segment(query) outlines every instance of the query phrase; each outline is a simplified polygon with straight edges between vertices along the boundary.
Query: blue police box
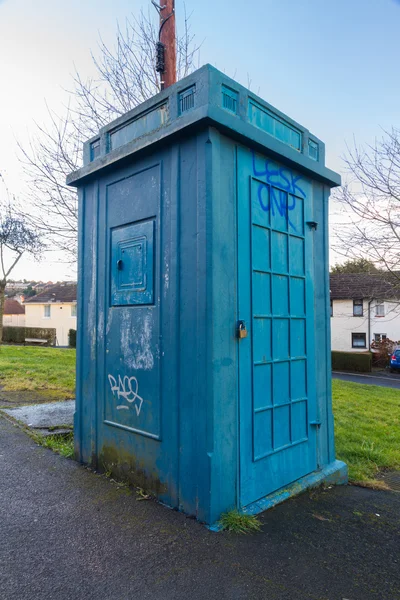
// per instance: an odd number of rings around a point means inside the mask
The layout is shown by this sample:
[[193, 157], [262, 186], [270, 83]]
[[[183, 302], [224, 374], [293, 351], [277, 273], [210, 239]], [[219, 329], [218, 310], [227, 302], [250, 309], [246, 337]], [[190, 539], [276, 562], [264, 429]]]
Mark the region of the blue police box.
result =
[[222, 513], [233, 508], [249, 513], [257, 513], [302, 490], [323, 482], [346, 483], [347, 465], [335, 459], [331, 390], [328, 260], [328, 199], [331, 188], [340, 184], [340, 176], [325, 167], [324, 144], [309, 131], [208, 64], [115, 121], [84, 145], [84, 166], [66, 180], [79, 190], [79, 277], [75, 438], [77, 459], [141, 487], [164, 503], [213, 525]]

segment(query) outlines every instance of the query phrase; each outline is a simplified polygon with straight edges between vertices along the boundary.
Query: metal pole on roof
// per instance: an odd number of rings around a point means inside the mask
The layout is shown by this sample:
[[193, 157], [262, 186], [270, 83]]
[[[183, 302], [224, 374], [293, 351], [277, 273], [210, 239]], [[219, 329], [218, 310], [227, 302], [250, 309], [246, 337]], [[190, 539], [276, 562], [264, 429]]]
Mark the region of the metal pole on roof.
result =
[[160, 74], [161, 89], [164, 89], [175, 83], [177, 78], [176, 71], [176, 34], [175, 11], [175, 0], [162, 0], [160, 5], [154, 0], [151, 1], [159, 13], [160, 22], [159, 33], [159, 41], [157, 42], [156, 53], [157, 64], [156, 69]]

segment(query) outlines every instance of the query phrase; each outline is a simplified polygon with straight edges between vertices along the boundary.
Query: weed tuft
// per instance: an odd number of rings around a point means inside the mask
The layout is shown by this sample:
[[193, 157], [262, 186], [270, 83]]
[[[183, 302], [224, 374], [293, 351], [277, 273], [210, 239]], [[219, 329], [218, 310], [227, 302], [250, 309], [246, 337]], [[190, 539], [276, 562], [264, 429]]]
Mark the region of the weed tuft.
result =
[[151, 495], [146, 493], [141, 487], [137, 487], [136, 490], [137, 498], [135, 498], [139, 501], [144, 500], [149, 500], [152, 498]]
[[235, 533], [244, 534], [253, 533], [261, 530], [261, 524], [259, 520], [256, 516], [243, 514], [236, 509], [222, 514], [218, 523], [222, 530], [231, 531]]
[[74, 442], [73, 433], [46, 436], [38, 435], [33, 436], [36, 443], [42, 446], [50, 449], [66, 458], [74, 458]]

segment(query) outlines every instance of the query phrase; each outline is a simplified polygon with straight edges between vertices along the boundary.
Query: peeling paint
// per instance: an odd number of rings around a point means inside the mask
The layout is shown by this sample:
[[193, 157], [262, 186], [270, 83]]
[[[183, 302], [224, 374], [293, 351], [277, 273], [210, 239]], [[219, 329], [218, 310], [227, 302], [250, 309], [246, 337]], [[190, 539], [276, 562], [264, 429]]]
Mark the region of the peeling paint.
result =
[[152, 327], [151, 315], [146, 314], [141, 322], [136, 317], [134, 326], [131, 317], [131, 311], [128, 309], [122, 313], [121, 340], [121, 348], [123, 356], [123, 361], [125, 365], [134, 370], [151, 370], [154, 365], [154, 357], [151, 349]]
[[168, 263], [169, 252], [168, 248], [165, 248], [164, 253], [164, 298], [165, 296], [166, 298], [169, 287], [169, 278], [170, 280], [169, 273], [169, 261]]
[[97, 237], [96, 232], [96, 228], [92, 228], [91, 233], [91, 238], [90, 242], [92, 258], [92, 273], [90, 290], [88, 308], [88, 329], [90, 340], [90, 345], [91, 359], [96, 360], [96, 268], [97, 264], [96, 257], [96, 243]]
[[98, 316], [98, 328], [97, 326], [98, 339], [100, 340], [103, 338], [104, 334], [104, 322], [103, 313], [100, 309]]
[[108, 316], [106, 330], [106, 336], [108, 336], [112, 327], [113, 317], [114, 312], [111, 310], [109, 311], [108, 312]]

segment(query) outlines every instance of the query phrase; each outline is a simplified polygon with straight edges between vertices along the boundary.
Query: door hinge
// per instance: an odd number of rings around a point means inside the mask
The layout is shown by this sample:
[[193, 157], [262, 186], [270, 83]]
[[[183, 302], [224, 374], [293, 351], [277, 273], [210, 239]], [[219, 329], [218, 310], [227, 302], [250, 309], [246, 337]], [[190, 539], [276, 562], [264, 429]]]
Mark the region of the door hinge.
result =
[[314, 221], [307, 221], [306, 223], [309, 227], [311, 229], [317, 230], [318, 222]]
[[310, 422], [310, 425], [318, 428], [321, 427], [321, 421], [317, 420], [313, 420], [315, 421]]

